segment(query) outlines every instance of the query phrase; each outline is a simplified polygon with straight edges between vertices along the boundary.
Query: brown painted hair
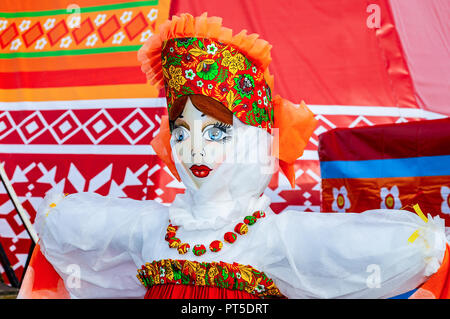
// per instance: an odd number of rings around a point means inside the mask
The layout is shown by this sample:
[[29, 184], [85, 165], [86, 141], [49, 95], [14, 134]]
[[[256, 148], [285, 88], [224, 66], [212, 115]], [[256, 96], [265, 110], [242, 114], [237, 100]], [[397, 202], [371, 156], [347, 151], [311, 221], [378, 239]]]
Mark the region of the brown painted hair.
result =
[[188, 97], [190, 97], [192, 104], [200, 111], [205, 114], [215, 118], [221, 122], [232, 125], [233, 123], [233, 113], [220, 102], [208, 96], [197, 94], [191, 95], [184, 95], [176, 99], [169, 111], [169, 116], [170, 130], [172, 131], [175, 120], [180, 116], [183, 111], [187, 101]]

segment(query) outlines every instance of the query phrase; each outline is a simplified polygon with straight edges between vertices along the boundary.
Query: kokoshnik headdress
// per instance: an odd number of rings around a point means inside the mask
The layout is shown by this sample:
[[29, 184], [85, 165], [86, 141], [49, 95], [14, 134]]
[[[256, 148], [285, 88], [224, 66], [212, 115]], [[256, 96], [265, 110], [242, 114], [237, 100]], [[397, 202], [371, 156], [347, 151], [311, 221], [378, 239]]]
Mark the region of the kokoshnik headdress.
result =
[[[172, 106], [175, 100], [183, 95], [200, 94], [211, 97], [220, 102], [245, 124], [261, 128], [270, 133], [277, 129], [278, 135], [274, 143], [274, 154], [278, 157], [280, 167], [293, 188], [295, 184], [294, 161], [300, 157], [316, 125], [313, 113], [309, 110], [303, 101], [298, 106], [279, 96], [272, 97], [274, 79], [269, 70], [271, 45], [256, 34], [247, 35], [246, 29], [233, 36], [231, 29], [222, 26], [222, 17], [207, 17], [207, 12], [198, 17], [187, 14], [176, 16], [160, 25], [160, 33], [152, 36], [147, 40], [138, 52], [138, 58], [142, 65], [142, 70], [151, 84], [165, 88], [168, 111]], [[171, 155], [169, 120], [165, 115], [161, 121], [160, 134], [150, 142], [156, 153], [165, 163], [177, 179], [180, 180]]]

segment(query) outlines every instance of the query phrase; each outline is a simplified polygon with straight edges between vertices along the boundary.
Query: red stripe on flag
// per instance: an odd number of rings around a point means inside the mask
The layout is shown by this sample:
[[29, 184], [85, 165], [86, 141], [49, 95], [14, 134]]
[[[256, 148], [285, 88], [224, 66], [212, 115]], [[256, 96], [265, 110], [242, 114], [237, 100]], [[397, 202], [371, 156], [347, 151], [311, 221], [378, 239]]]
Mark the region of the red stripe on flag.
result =
[[320, 161], [351, 161], [384, 159], [447, 155], [450, 154], [449, 148], [442, 145], [450, 145], [450, 118], [434, 120], [425, 120], [399, 124], [387, 124], [368, 127], [348, 128], [337, 128], [324, 133], [319, 136], [319, 149], [318, 149]]

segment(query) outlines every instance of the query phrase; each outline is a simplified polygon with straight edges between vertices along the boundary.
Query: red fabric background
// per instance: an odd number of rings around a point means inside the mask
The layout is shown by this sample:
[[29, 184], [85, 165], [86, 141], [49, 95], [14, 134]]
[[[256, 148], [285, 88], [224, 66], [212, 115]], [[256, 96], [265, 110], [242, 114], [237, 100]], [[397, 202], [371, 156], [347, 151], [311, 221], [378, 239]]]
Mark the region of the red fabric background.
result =
[[[344, 1], [327, 0], [315, 1], [279, 1], [261, 0], [254, 2], [237, 0], [221, 1], [200, 0], [190, 1], [172, 0], [170, 15], [186, 12], [196, 15], [206, 12], [211, 16], [219, 16], [223, 18], [223, 24], [233, 29], [235, 33], [245, 28], [250, 33], [257, 33], [273, 45], [271, 71], [275, 76], [275, 93], [297, 103], [303, 99], [307, 104], [332, 105], [399, 106], [417, 107], [410, 77], [402, 56], [399, 39], [395, 32], [388, 2], [383, 0], [375, 1], [348, 0]], [[371, 3], [379, 4], [383, 29], [368, 28], [367, 23], [371, 13], [366, 10]], [[393, 72], [404, 76], [392, 78]], [[389, 69], [390, 64], [395, 70]]]

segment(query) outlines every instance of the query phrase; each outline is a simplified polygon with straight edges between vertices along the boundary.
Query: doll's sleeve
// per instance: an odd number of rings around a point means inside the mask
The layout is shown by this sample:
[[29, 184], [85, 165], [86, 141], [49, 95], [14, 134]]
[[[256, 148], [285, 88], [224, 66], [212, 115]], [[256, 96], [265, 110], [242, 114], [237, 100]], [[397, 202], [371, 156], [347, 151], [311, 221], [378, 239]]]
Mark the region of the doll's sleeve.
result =
[[272, 261], [264, 266], [264, 271], [272, 277], [280, 290], [289, 298], [389, 298], [416, 289], [431, 276], [438, 271], [444, 259], [444, 255], [448, 246], [444, 221], [438, 217], [428, 216], [427, 223], [417, 215], [408, 211], [392, 210], [373, 210], [360, 213], [317, 213], [290, 211], [283, 212], [274, 219], [271, 239], [268, 243], [268, 252], [273, 254]]
[[39, 237], [40, 250], [62, 279], [67, 290], [72, 298], [142, 298], [146, 292], [136, 277], [137, 269], [143, 263], [140, 256], [144, 236], [148, 236], [154, 233], [159, 235], [166, 210], [165, 206], [152, 201], [139, 201], [106, 197], [91, 193], [79, 193], [66, 196], [48, 194], [39, 209], [35, 224]]

